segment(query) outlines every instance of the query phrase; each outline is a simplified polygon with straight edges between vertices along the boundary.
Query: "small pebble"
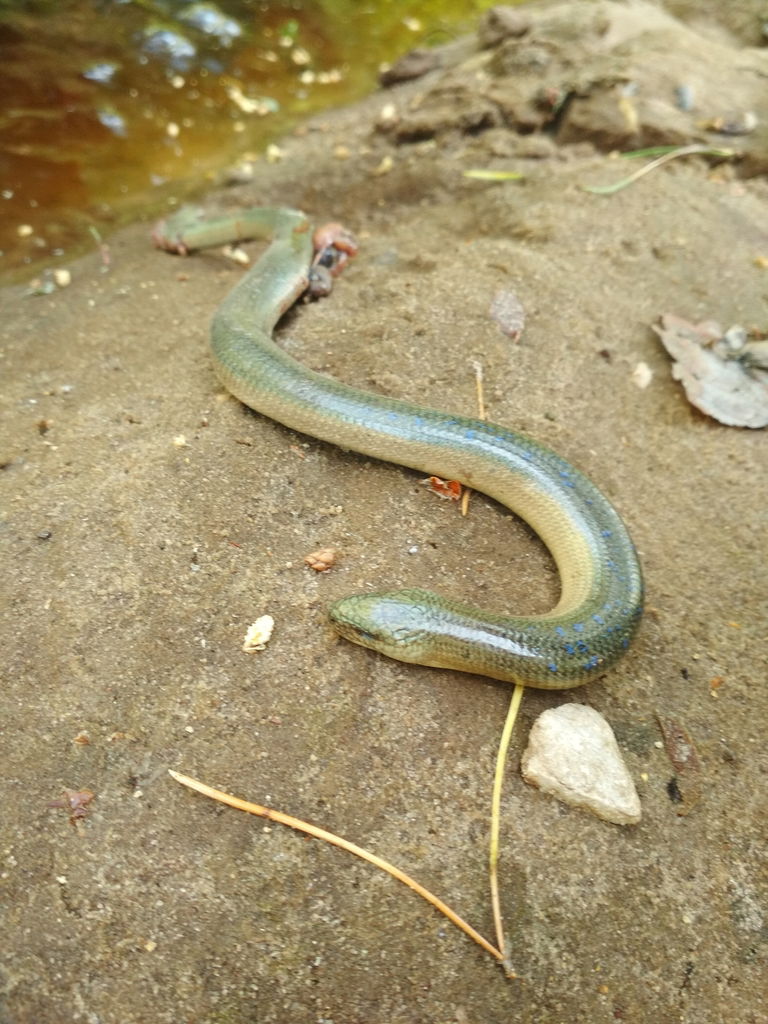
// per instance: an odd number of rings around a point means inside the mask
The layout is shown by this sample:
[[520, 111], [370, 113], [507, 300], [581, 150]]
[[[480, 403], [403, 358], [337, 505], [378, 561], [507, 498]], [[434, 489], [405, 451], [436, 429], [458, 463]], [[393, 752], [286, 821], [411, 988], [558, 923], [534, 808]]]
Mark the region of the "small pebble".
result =
[[377, 125], [381, 127], [389, 127], [396, 124], [400, 119], [397, 107], [394, 103], [387, 103], [380, 110], [377, 120]]
[[687, 112], [693, 111], [695, 105], [694, 90], [691, 85], [684, 83], [676, 87], [675, 92], [676, 104], [680, 110]]
[[311, 62], [311, 57], [308, 51], [300, 47], [294, 47], [291, 51], [291, 61], [298, 66], [305, 66]]
[[497, 324], [503, 333], [514, 341], [518, 341], [523, 331], [525, 323], [525, 313], [521, 302], [513, 291], [505, 288], [497, 290], [492, 300], [489, 311], [489, 315]]
[[722, 342], [725, 348], [731, 352], [737, 352], [743, 349], [747, 343], [748, 339], [747, 331], [739, 325], [733, 325], [725, 331], [722, 338]]
[[389, 155], [385, 155], [380, 162], [370, 173], [374, 176], [382, 176], [390, 172], [394, 166], [393, 158]]
[[251, 159], [245, 159], [227, 169], [224, 175], [224, 183], [228, 185], [249, 184], [253, 181], [255, 174], [255, 160]]
[[337, 550], [332, 548], [324, 548], [316, 551], [305, 556], [304, 561], [309, 567], [318, 572], [324, 572], [330, 569], [336, 562], [338, 555]]
[[641, 806], [633, 781], [625, 765], [611, 727], [598, 712], [588, 706], [572, 703], [542, 712], [532, 727], [527, 748], [522, 758], [521, 771], [526, 781], [570, 805], [588, 810], [605, 820], [618, 824], [637, 824], [641, 818]]
[[245, 266], [250, 266], [250, 258], [247, 252], [238, 245], [225, 245], [222, 250], [222, 255], [230, 261], [238, 265]]
[[641, 389], [646, 389], [651, 383], [653, 376], [653, 372], [646, 362], [639, 362], [635, 367], [632, 373], [631, 378], [634, 384]]
[[242, 646], [242, 650], [247, 653], [263, 650], [270, 639], [274, 628], [274, 620], [272, 616], [268, 615], [263, 615], [256, 620], [247, 630]]

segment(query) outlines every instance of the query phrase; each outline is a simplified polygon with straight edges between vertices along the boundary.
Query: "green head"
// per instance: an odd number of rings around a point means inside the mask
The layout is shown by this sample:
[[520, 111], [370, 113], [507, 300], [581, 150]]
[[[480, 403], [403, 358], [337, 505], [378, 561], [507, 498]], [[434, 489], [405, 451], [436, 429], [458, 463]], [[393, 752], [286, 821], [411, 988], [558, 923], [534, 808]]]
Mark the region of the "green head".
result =
[[430, 612], [435, 596], [427, 591], [413, 589], [393, 592], [351, 595], [335, 602], [329, 609], [329, 616], [337, 632], [348, 640], [401, 661], [420, 664], [430, 664], [434, 624]]

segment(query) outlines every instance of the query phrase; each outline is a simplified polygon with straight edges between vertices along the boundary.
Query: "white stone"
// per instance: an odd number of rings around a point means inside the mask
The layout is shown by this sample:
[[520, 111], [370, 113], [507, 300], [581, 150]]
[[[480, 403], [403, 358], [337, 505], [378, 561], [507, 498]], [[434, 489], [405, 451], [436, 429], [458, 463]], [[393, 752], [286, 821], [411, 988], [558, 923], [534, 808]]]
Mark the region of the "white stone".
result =
[[532, 727], [527, 748], [522, 758], [521, 769], [526, 781], [570, 805], [590, 810], [602, 819], [618, 824], [637, 824], [641, 817], [641, 806], [633, 781], [623, 760], [612, 730], [603, 717], [591, 707], [571, 703], [543, 712]]

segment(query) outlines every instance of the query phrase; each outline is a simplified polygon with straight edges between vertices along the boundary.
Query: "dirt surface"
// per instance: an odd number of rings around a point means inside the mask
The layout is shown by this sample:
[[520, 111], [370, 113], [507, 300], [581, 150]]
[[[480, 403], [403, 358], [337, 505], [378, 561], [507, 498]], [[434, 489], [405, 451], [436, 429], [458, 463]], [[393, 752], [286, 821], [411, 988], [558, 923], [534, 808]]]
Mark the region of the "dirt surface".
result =
[[[492, 766], [510, 695], [509, 686], [454, 673], [401, 665], [335, 639], [324, 616], [331, 599], [357, 589], [419, 584], [513, 611], [545, 610], [557, 597], [555, 570], [534, 534], [512, 516], [476, 495], [467, 518], [423, 488], [415, 474], [326, 446], [252, 413], [220, 391], [207, 356], [207, 321], [240, 272], [214, 251], [183, 261], [149, 248], [145, 224], [112, 238], [108, 271], [96, 254], [72, 266], [72, 286], [45, 297], [3, 292], [1, 457], [3, 610], [2, 1024], [159, 1024], [499, 1022], [762, 1022], [767, 1019], [768, 883], [766, 877], [765, 432], [724, 428], [690, 408], [649, 325], [662, 313], [766, 327], [768, 190], [765, 183], [768, 50], [752, 49], [704, 16], [721, 5], [701, 3], [687, 27], [656, 8], [601, 3], [530, 8], [528, 30], [485, 49], [454, 47], [441, 67], [286, 139], [282, 164], [259, 168], [255, 182], [211, 196], [212, 209], [264, 203], [300, 206], [320, 220], [341, 219], [359, 234], [363, 250], [328, 300], [296, 310], [279, 333], [283, 344], [306, 364], [361, 386], [467, 414], [475, 413], [474, 360], [483, 363], [489, 418], [535, 435], [584, 469], [616, 503], [634, 534], [648, 582], [648, 610], [634, 649], [603, 681], [569, 693], [527, 691], [516, 731], [502, 804], [502, 891], [517, 981], [508, 981], [492, 958], [406, 889], [346, 853], [189, 793], [168, 778], [169, 767], [325, 826], [407, 869], [492, 939], [486, 868]], [[522, 783], [517, 766], [532, 720], [566, 699], [589, 703], [610, 721], [642, 797], [643, 822], [623, 829], [562, 805]], [[696, 139], [745, 150], [742, 161], [718, 164], [696, 157], [671, 163], [609, 198], [582, 191], [627, 173], [608, 151]], [[701, 759], [700, 800], [665, 748], [658, 718], [686, 729]], [[498, 288], [514, 289], [528, 316], [521, 341], [507, 339], [487, 313]], [[278, 623], [270, 646], [253, 656], [239, 650], [247, 625], [267, 611]], [[728, 139], [701, 126], [735, 111], [758, 115], [753, 134]], [[524, 180], [491, 184], [462, 177], [464, 169], [492, 167], [522, 171]], [[55, 806], [65, 789], [94, 792], [81, 821]], [[314, 574], [302, 557], [325, 545], [343, 551], [330, 573]], [[759, 5], [734, 4], [729, 28], [755, 27]], [[690, 85], [696, 109], [679, 110], [673, 89]], [[641, 361], [654, 373], [644, 390], [632, 375]]]

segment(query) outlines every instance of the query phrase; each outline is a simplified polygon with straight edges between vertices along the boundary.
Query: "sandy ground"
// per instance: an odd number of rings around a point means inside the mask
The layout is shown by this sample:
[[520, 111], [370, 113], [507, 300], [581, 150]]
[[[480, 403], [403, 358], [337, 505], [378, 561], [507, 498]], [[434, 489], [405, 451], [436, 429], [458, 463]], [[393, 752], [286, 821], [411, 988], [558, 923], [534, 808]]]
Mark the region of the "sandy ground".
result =
[[[363, 250], [329, 299], [294, 312], [279, 337], [304, 363], [358, 385], [472, 415], [475, 409], [473, 360], [483, 363], [489, 418], [533, 434], [579, 465], [608, 493], [630, 525], [647, 577], [649, 611], [630, 655], [600, 682], [570, 693], [526, 692], [503, 796], [502, 889], [517, 981], [417, 897], [348, 854], [191, 794], [168, 778], [169, 767], [320, 824], [395, 861], [492, 938], [486, 867], [492, 765], [511, 691], [494, 681], [398, 664], [336, 639], [325, 621], [327, 603], [352, 590], [417, 584], [515, 611], [546, 610], [558, 593], [553, 565], [530, 529], [478, 495], [466, 520], [407, 471], [328, 447], [250, 412], [219, 389], [206, 351], [209, 316], [241, 272], [214, 252], [181, 261], [150, 248], [145, 224], [112, 238], [108, 273], [96, 254], [72, 266], [72, 286], [49, 297], [2, 293], [2, 450], [3, 647], [1, 1024], [135, 1024], [313, 1022], [328, 1024], [667, 1022], [754, 1024], [767, 1020], [768, 882], [766, 875], [766, 433], [719, 426], [689, 406], [649, 325], [663, 312], [765, 327], [768, 200], [759, 135], [724, 141], [749, 151], [741, 164], [713, 166], [699, 158], [670, 164], [610, 198], [586, 194], [581, 185], [611, 182], [626, 170], [605, 151], [698, 136], [719, 95], [767, 120], [764, 50], [749, 50], [713, 25], [691, 31], [601, 4], [539, 10], [526, 37], [314, 123], [286, 144], [283, 164], [259, 169], [255, 183], [211, 196], [211, 208], [276, 202], [347, 222], [360, 236]], [[532, 720], [565, 700], [589, 703], [609, 719], [643, 799], [642, 824], [624, 829], [563, 806], [522, 783], [517, 766]], [[702, 763], [699, 802], [679, 804], [656, 716], [672, 717], [689, 732]], [[513, 288], [528, 313], [523, 339], [513, 344], [487, 316], [497, 288]], [[549, 115], [532, 88], [576, 78], [581, 91], [549, 127], [520, 123]], [[247, 625], [265, 611], [278, 623], [268, 649], [250, 657], [239, 649]], [[699, 110], [684, 115], [669, 98], [670, 80], [700, 72]], [[65, 809], [48, 807], [66, 789], [94, 791], [85, 819], [73, 826]], [[615, 89], [630, 63], [640, 120], [630, 132]], [[470, 167], [519, 169], [525, 180], [498, 184], [462, 178]], [[339, 566], [318, 576], [302, 558], [323, 545], [342, 549]], [[398, 112], [387, 132], [374, 125], [385, 102]], [[654, 372], [645, 390], [631, 376], [640, 361]]]

